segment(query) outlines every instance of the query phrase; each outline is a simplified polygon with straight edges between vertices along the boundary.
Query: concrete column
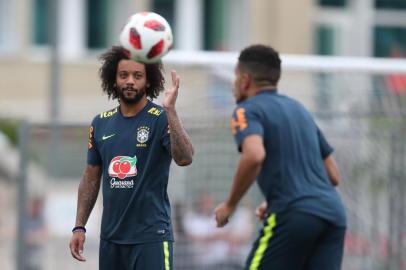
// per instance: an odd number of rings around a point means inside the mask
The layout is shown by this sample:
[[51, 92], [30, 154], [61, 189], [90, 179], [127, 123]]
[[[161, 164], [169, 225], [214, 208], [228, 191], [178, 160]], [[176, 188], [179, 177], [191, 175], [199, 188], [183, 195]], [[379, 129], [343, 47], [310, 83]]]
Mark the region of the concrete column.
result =
[[273, 7], [271, 6], [279, 0], [272, 1], [262, 0], [253, 0], [249, 2], [249, 7], [247, 11], [248, 14], [247, 17], [250, 18], [248, 29], [250, 29], [249, 38], [248, 43], [268, 43], [275, 42], [273, 36], [275, 36], [276, 30], [275, 23], [276, 19], [274, 15], [277, 12], [272, 12]]
[[200, 50], [202, 47], [202, 42], [203, 30], [202, 23], [203, 5], [202, 0], [175, 0], [175, 24], [176, 34], [174, 38], [175, 49], [186, 50]]
[[286, 53], [312, 53], [312, 18], [313, 0], [307, 0], [296, 1], [276, 0], [270, 1], [268, 0], [251, 0], [248, 15], [251, 19], [249, 28], [251, 32], [249, 43], [264, 43], [269, 44], [281, 52]]
[[353, 21], [351, 30], [351, 39], [349, 43], [352, 43], [352, 48], [351, 55], [358, 56], [373, 56], [373, 27], [374, 13], [375, 9], [373, 0], [358, 0], [356, 1], [349, 1]]
[[17, 50], [16, 45], [17, 38], [16, 35], [17, 17], [18, 19], [16, 8], [16, 2], [4, 0], [0, 0], [0, 54], [6, 53], [6, 54], [18, 51]]
[[249, 25], [251, 18], [245, 15], [248, 9], [249, 11], [250, 0], [230, 0], [229, 3], [230, 15], [226, 25], [226, 29], [229, 29], [229, 38], [227, 46], [227, 49], [236, 51], [240, 50], [247, 45], [250, 38]]
[[66, 59], [79, 58], [85, 53], [86, 49], [86, 25], [85, 21], [86, 11], [86, 0], [59, 0], [59, 19], [60, 17], [59, 26], [59, 30], [58, 34], [60, 50], [62, 57]]
[[21, 0], [17, 0], [14, 2], [15, 4], [16, 13], [17, 17], [15, 18], [16, 22], [16, 40], [17, 52], [23, 55], [28, 55], [32, 42], [32, 31], [33, 11], [32, 13], [33, 8], [32, 1]]
[[113, 5], [111, 5], [112, 18], [111, 23], [110, 39], [112, 40], [113, 44], [118, 44], [119, 42], [119, 35], [122, 28], [125, 24], [130, 16], [141, 10], [137, 10], [133, 0], [129, 0], [125, 1], [115, 1]]
[[131, 13], [134, 13], [144, 11], [150, 11], [152, 6], [152, 0], [129, 0], [129, 9], [130, 9], [135, 11]]

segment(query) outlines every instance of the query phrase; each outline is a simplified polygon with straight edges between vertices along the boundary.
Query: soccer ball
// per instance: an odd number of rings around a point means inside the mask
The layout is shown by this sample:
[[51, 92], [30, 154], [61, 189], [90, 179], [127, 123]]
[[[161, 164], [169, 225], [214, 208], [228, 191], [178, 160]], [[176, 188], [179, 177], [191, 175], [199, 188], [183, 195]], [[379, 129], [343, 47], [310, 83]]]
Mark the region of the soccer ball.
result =
[[138, 62], [147, 63], [156, 63], [172, 48], [173, 38], [171, 27], [165, 18], [154, 12], [142, 12], [132, 15], [124, 26], [120, 34], [120, 43], [128, 52], [130, 58]]

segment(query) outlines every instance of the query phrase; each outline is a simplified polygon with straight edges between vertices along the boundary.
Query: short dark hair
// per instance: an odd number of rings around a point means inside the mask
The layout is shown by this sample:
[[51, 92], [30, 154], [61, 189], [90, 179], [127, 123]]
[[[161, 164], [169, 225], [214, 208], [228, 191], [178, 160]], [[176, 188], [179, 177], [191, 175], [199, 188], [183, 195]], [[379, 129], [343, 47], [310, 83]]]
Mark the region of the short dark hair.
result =
[[[116, 99], [118, 95], [116, 84], [116, 78], [118, 65], [121, 60], [125, 59], [130, 60], [129, 54], [127, 50], [120, 46], [114, 46], [109, 50], [100, 56], [100, 60], [102, 64], [99, 70], [99, 75], [101, 82], [102, 89], [108, 96], [108, 98]], [[145, 64], [146, 75], [147, 81], [149, 84], [146, 88], [146, 96], [150, 98], [151, 100], [158, 97], [159, 93], [163, 91], [164, 87], [165, 80], [163, 74], [163, 67], [161, 61], [157, 63], [149, 64]]]
[[239, 56], [238, 61], [239, 61], [238, 65], [241, 71], [249, 73], [253, 78], [254, 82], [258, 85], [271, 84], [276, 86], [280, 78], [281, 74], [281, 61], [278, 52], [269, 46], [263, 45], [252, 45], [242, 50]]

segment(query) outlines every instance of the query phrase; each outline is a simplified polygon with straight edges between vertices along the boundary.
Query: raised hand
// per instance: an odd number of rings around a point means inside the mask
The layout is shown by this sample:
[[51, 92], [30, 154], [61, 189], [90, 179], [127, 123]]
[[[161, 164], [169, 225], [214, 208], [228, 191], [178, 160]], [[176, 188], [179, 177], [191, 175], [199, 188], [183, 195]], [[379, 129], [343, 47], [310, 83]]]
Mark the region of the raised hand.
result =
[[175, 107], [176, 102], [178, 94], [179, 85], [180, 79], [175, 70], [172, 70], [171, 73], [172, 80], [172, 84], [171, 88], [165, 90], [164, 96], [163, 107], [166, 109], [174, 109]]

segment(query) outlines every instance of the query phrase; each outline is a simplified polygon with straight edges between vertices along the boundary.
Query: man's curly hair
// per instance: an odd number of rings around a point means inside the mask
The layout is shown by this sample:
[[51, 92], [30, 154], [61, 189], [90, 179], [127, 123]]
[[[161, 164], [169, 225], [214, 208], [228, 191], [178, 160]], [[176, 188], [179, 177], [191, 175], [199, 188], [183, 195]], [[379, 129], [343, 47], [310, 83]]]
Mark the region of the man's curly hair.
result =
[[[120, 46], [114, 46], [109, 50], [100, 56], [100, 60], [102, 64], [99, 70], [99, 76], [101, 80], [101, 84], [103, 92], [107, 93], [109, 100], [110, 98], [114, 99], [118, 98], [118, 95], [116, 83], [117, 70], [119, 62], [124, 59], [130, 60], [129, 54], [127, 50]], [[157, 63], [151, 64], [145, 64], [146, 75], [146, 79], [149, 84], [146, 88], [146, 96], [152, 100], [158, 96], [160, 92], [162, 92], [164, 88], [164, 84], [165, 80], [163, 74], [163, 67], [161, 61]]]

